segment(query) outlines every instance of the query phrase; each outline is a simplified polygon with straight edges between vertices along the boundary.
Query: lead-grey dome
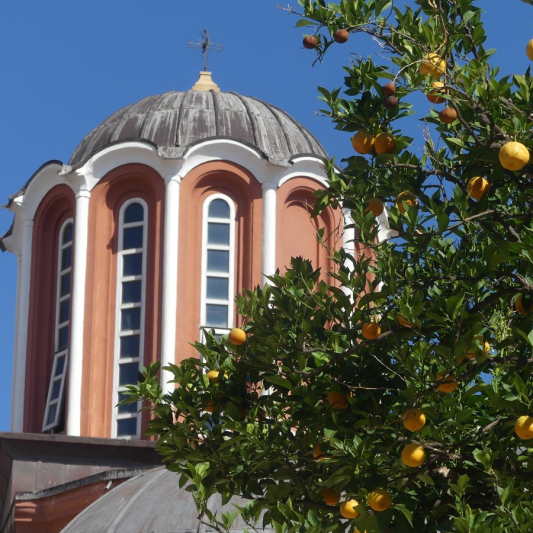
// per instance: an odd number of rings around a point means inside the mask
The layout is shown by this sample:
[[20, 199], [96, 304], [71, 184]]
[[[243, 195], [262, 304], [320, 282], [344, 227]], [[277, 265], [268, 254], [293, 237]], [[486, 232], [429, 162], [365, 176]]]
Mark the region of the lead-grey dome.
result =
[[[190, 492], [179, 488], [178, 475], [163, 468], [158, 468], [145, 474], [135, 477], [120, 485], [90, 505], [63, 529], [61, 533], [104, 533], [108, 532], [119, 533], [206, 533], [213, 530], [198, 522], [198, 513]], [[209, 500], [208, 505], [209, 510], [235, 511], [234, 503], [241, 506], [245, 505], [245, 500], [234, 498], [222, 509], [220, 496], [216, 495]], [[241, 533], [248, 527], [238, 516], [231, 527], [231, 533]], [[274, 533], [273, 529], [256, 529], [265, 533]]]
[[242, 96], [234, 92], [220, 93], [211, 90], [204, 92], [190, 90], [185, 92], [171, 92], [145, 98], [116, 112], [85, 137], [72, 155], [69, 165], [75, 168], [83, 165], [90, 157], [111, 144], [128, 141], [143, 141], [156, 145], [161, 157], [182, 157], [190, 146], [205, 140], [222, 138], [235, 140], [254, 147], [270, 162], [288, 166], [290, 160], [300, 155], [312, 155], [322, 158], [328, 155], [313, 135], [289, 115], [280, 109], [255, 98]]

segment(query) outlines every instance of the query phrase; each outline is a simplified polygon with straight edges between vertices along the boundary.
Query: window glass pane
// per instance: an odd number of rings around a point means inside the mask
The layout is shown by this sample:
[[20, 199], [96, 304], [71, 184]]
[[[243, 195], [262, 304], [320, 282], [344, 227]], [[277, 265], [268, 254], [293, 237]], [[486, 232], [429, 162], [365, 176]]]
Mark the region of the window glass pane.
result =
[[[137, 402], [131, 404], [123, 405], [118, 406], [118, 412], [119, 414], [123, 414], [128, 413], [133, 414], [137, 413]], [[126, 397], [127, 396], [123, 393], [119, 393], [119, 402], [125, 399]]]
[[48, 416], [47, 418], [46, 425], [55, 424], [55, 419], [57, 411], [58, 404], [54, 404], [49, 406]]
[[137, 431], [137, 418], [133, 418], [129, 419], [117, 420], [117, 437], [130, 436], [135, 436]]
[[71, 267], [72, 263], [72, 247], [70, 246], [62, 250], [61, 266], [61, 270]]
[[60, 303], [59, 310], [59, 323], [63, 323], [69, 319], [70, 307], [70, 298], [69, 298], [65, 300], [64, 300]]
[[65, 365], [65, 355], [58, 357], [57, 360], [55, 372], [55, 377], [60, 375], [63, 374]]
[[65, 244], [72, 241], [72, 231], [73, 227], [72, 223], [69, 223], [64, 229], [63, 233], [62, 244]]
[[131, 385], [137, 383], [138, 373], [138, 363], [128, 363], [124, 364], [119, 364], [119, 386]]
[[63, 296], [70, 293], [71, 279], [71, 272], [63, 274], [60, 278], [60, 296]]
[[140, 353], [140, 335], [128, 335], [130, 336], [120, 337], [120, 357], [125, 358], [132, 357], [130, 358], [138, 357]]
[[212, 218], [230, 218], [230, 207], [226, 201], [221, 199], [217, 199], [212, 201], [209, 205], [208, 216]]
[[144, 209], [142, 205], [138, 203], [131, 203], [126, 209], [124, 213], [124, 223], [127, 223], [143, 221], [144, 215]]
[[128, 254], [123, 256], [123, 276], [133, 276], [142, 274], [142, 253], [137, 253], [135, 254]]
[[208, 225], [208, 244], [219, 245], [229, 245], [229, 240], [230, 236], [229, 233], [230, 225], [221, 223], [214, 223], [210, 222]]
[[135, 308], [129, 309], [122, 310], [121, 315], [121, 331], [134, 330], [140, 329], [140, 308]]
[[124, 282], [122, 285], [122, 303], [135, 303], [141, 301], [141, 289], [142, 283], [139, 279], [139, 281]]
[[229, 295], [229, 279], [225, 278], [207, 277], [207, 298], [227, 300]]
[[57, 380], [53, 382], [51, 396], [50, 400], [54, 400], [58, 398], [61, 386], [61, 379], [57, 379]]
[[58, 343], [56, 352], [67, 348], [68, 344], [68, 325], [66, 325], [58, 330]]
[[207, 270], [213, 272], [229, 272], [229, 251], [212, 250], [208, 250], [207, 263]]
[[139, 248], [142, 248], [143, 244], [143, 226], [137, 226], [139, 227], [128, 228], [124, 229], [123, 236], [123, 250]]
[[228, 306], [222, 305], [206, 304], [206, 326], [221, 327], [227, 327], [228, 323]]

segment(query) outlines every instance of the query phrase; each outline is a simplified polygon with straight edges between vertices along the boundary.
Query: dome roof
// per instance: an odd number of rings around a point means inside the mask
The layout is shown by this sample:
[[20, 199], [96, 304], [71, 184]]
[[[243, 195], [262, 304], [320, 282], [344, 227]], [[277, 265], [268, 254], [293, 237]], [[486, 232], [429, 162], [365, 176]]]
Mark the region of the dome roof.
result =
[[[100, 533], [104, 531], [112, 531], [116, 533], [130, 533], [136, 531], [151, 533], [206, 533], [213, 530], [199, 522], [197, 510], [190, 492], [178, 486], [179, 475], [162, 468], [158, 468], [128, 480], [94, 502], [81, 513], [63, 529], [61, 533]], [[221, 498], [217, 495], [210, 499], [208, 504], [209, 510], [235, 511], [233, 504], [244, 506], [245, 501], [234, 497], [224, 508], [221, 504]], [[234, 533], [242, 533], [247, 527], [238, 515], [230, 531]], [[272, 529], [257, 529], [266, 533], [274, 533]]]
[[190, 146], [202, 141], [212, 139], [231, 139], [256, 148], [268, 160], [279, 165], [290, 165], [290, 160], [300, 155], [312, 155], [320, 157], [327, 157], [325, 150], [311, 133], [289, 115], [278, 108], [255, 98], [242, 96], [233, 92], [224, 92], [190, 90], [185, 92], [171, 92], [145, 98], [116, 112], [85, 137], [72, 155], [69, 165], [76, 168], [81, 166], [92, 156], [106, 147], [116, 143], [128, 141], [144, 141], [155, 145], [161, 157], [174, 158], [182, 157]]

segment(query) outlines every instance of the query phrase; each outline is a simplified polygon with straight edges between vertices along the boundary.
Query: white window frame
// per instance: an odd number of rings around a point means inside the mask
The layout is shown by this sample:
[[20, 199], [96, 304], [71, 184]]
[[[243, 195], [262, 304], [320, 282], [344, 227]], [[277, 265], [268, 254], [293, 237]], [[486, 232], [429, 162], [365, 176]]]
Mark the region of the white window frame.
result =
[[[115, 319], [114, 371], [112, 427], [111, 433], [112, 437], [131, 440], [141, 438], [141, 413], [118, 413], [119, 394], [127, 389], [123, 386], [119, 386], [120, 370], [120, 364], [129, 364], [137, 362], [139, 370], [144, 363], [144, 340], [146, 285], [146, 276], [148, 225], [149, 212], [147, 203], [141, 198], [130, 198], [121, 207], [119, 213], [117, 260]], [[123, 251], [124, 229], [143, 226], [143, 248], [134, 248]], [[139, 335], [139, 357], [120, 358], [120, 340], [122, 336]], [[121, 311], [124, 309], [140, 307], [140, 329], [121, 331]], [[124, 256], [142, 252], [142, 274], [137, 276], [122, 276]], [[123, 283], [141, 280], [141, 302], [122, 304]], [[139, 222], [124, 223], [124, 215], [127, 208], [134, 203], [140, 204], [143, 208], [143, 221]], [[137, 418], [137, 430], [135, 435], [124, 435], [118, 436], [118, 421], [124, 419], [132, 419]], [[137, 402], [137, 412], [141, 407], [141, 403]]]
[[[201, 295], [200, 338], [202, 342], [205, 340], [204, 331], [213, 329], [216, 334], [224, 335], [229, 332], [233, 326], [234, 316], [235, 282], [235, 257], [236, 207], [234, 202], [229, 196], [219, 193], [211, 195], [204, 201], [202, 219], [202, 247], [201, 280]], [[220, 250], [229, 252], [229, 273], [207, 272], [207, 260], [208, 250]], [[207, 277], [216, 277], [229, 279], [228, 288], [228, 300], [207, 299]], [[217, 327], [206, 325], [206, 316], [207, 304], [222, 305], [228, 305], [227, 327]], [[229, 245], [216, 245], [208, 244], [208, 226], [209, 222], [229, 224]], [[208, 216], [210, 204], [217, 199], [225, 201], [229, 206], [230, 213], [228, 218], [217, 218]]]
[[[74, 259], [74, 252], [73, 243], [74, 237], [73, 218], [68, 218], [62, 225], [59, 232], [58, 247], [57, 249], [56, 302], [54, 348], [54, 359], [50, 379], [43, 421], [42, 432], [55, 429], [58, 426], [63, 406], [65, 381], [67, 373], [69, 344], [70, 338], [67, 340], [67, 347], [63, 349], [59, 350], [59, 330], [70, 326], [70, 308], [69, 315], [66, 321], [60, 322], [60, 305], [65, 301], [70, 300], [70, 306], [72, 303], [72, 278], [73, 272], [72, 267]], [[61, 277], [69, 272], [71, 276], [71, 285], [67, 294], [61, 296]], [[71, 249], [71, 264], [69, 267], [62, 269], [62, 257], [63, 251], [70, 247]], [[63, 245], [63, 239], [66, 228], [70, 225], [72, 226], [72, 233], [71, 240], [67, 243]], [[60, 381], [60, 388], [58, 397], [55, 399], [51, 399], [53, 389], [55, 381]], [[57, 405], [56, 412], [54, 419], [51, 423], [47, 423], [50, 409], [53, 405]], [[64, 362], [62, 374], [56, 375], [58, 360], [64, 356]], [[70, 337], [70, 327], [68, 332]]]

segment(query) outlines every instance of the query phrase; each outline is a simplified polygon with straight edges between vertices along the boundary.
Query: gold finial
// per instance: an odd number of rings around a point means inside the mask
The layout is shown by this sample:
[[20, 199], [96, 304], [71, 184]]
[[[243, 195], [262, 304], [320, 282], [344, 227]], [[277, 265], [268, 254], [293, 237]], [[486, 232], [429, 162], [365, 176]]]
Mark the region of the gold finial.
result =
[[211, 76], [211, 72], [205, 71], [200, 71], [200, 76], [197, 82], [192, 88], [192, 90], [199, 91], [203, 92], [213, 90], [216, 92], [220, 92], [220, 89], [216, 83], [212, 80]]

